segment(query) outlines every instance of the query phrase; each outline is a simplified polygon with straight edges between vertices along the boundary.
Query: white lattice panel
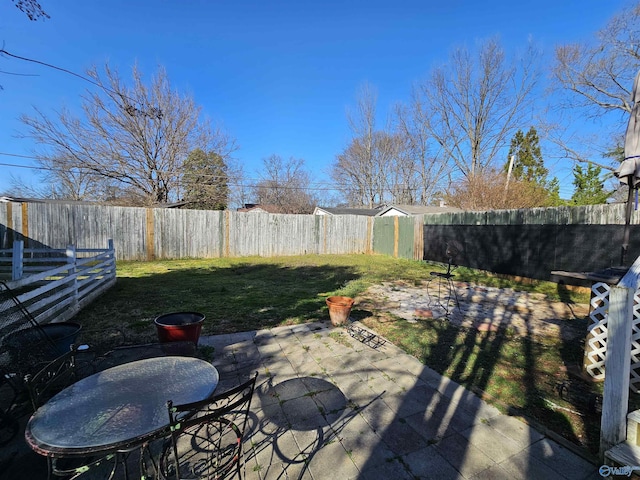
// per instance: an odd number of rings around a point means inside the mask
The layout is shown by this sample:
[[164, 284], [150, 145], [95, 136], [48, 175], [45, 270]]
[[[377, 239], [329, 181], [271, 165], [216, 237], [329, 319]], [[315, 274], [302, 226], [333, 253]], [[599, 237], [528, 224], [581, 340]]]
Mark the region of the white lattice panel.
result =
[[630, 389], [635, 393], [640, 393], [640, 296], [639, 298], [640, 291], [636, 291], [634, 295], [633, 316], [631, 339], [631, 355], [630, 378]]
[[[590, 303], [591, 307], [590, 320], [584, 355], [584, 371], [594, 379], [603, 380], [605, 373], [604, 366], [606, 355], [607, 325], [609, 305], [609, 296], [610, 286], [605, 283], [600, 282], [593, 284]], [[635, 393], [640, 393], [640, 291], [637, 291], [634, 296], [633, 318], [632, 327], [630, 369], [630, 389]]]
[[600, 282], [593, 284], [590, 302], [590, 322], [586, 341], [584, 359], [584, 369], [589, 375], [595, 379], [600, 380], [604, 379], [604, 364], [606, 353], [607, 319], [607, 315], [609, 306], [609, 292], [610, 288], [608, 284]]

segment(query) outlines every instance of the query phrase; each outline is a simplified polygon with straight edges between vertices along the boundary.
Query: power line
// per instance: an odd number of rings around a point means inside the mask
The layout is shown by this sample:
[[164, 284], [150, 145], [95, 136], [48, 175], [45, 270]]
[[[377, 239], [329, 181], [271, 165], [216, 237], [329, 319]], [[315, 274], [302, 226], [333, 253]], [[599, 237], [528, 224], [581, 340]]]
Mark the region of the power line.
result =
[[[255, 188], [312, 191], [338, 191], [347, 187], [341, 184], [332, 184], [324, 182], [315, 182], [307, 186], [268, 185], [260, 184], [260, 179], [248, 179], [249, 183], [245, 183], [227, 182], [227, 186], [242, 188]], [[68, 172], [68, 169], [42, 166], [30, 166], [0, 162], [0, 166], [33, 170], [43, 170], [55, 172]], [[203, 183], [196, 181], [192, 182], [181, 180], [177, 182], [182, 187], [190, 185], [200, 185]], [[212, 179], [225, 178], [224, 176], [209, 174], [198, 174], [198, 176]], [[77, 170], [90, 175], [101, 176], [101, 175], [89, 169], [77, 168]], [[38, 158], [15, 154], [0, 153], [0, 155], [5, 155], [23, 158], [32, 158], [36, 159]], [[165, 172], [157, 172], [160, 173], [178, 175], [177, 173]], [[322, 185], [328, 185], [323, 188]], [[311, 185], [319, 185], [315, 187]]]
[[32, 77], [41, 76], [38, 74], [29, 74], [23, 73], [11, 72], [0, 70], [1, 75], [2, 74], [18, 76]]
[[115, 92], [84, 76], [64, 68], [60, 67], [38, 60], [20, 56], [13, 54], [2, 48], [0, 50], [0, 54], [4, 54], [10, 57], [20, 60], [24, 61], [38, 64], [50, 68], [55, 69], [74, 76], [110, 92], [116, 95], [120, 95], [116, 92]]
[[[306, 186], [289, 186], [281, 184], [271, 185], [262, 183], [265, 179], [252, 178], [248, 178], [246, 183], [241, 183], [227, 182], [227, 186], [242, 188], [253, 188], [290, 190], [313, 191], [342, 191], [349, 190], [352, 186], [344, 183], [334, 182], [313, 182]], [[61, 168], [42, 166], [31, 166], [0, 162], [0, 166], [33, 170], [44, 170], [54, 172], [68, 172], [69, 168]], [[47, 160], [49, 157], [41, 157], [4, 152], [0, 152], [0, 156], [4, 156], [37, 160]], [[211, 180], [229, 178], [223, 175], [218, 175], [203, 173], [196, 173], [195, 176], [200, 177], [205, 177]], [[164, 175], [177, 177], [184, 176], [184, 172], [180, 171], [157, 171], [156, 173]], [[99, 173], [85, 167], [76, 167], [76, 170], [90, 175], [101, 176]], [[197, 181], [185, 181], [181, 178], [177, 184], [182, 187], [190, 185], [197, 185], [202, 183]], [[563, 196], [565, 191], [572, 187], [562, 186], [560, 192]], [[420, 190], [420, 187], [413, 187], [406, 186], [406, 188], [415, 191]], [[276, 180], [266, 178], [266, 182], [276, 182]], [[573, 193], [566, 192], [569, 196]]]
[[38, 157], [25, 155], [17, 154], [12, 153], [0, 152], [0, 155], [5, 156], [22, 158], [40, 160], [38, 159], [42, 159], [42, 157]]
[[[17, 55], [10, 52], [3, 48], [0, 48], [0, 55], [5, 55], [18, 60], [34, 63], [63, 72], [81, 79], [92, 84], [109, 93], [118, 97], [123, 100], [126, 99], [135, 104], [137, 100], [133, 99], [122, 93], [116, 91], [87, 77], [62, 67], [57, 66], [49, 63], [34, 59]], [[158, 107], [150, 107], [148, 111], [139, 109], [125, 102], [124, 109], [130, 116], [141, 115], [162, 119], [162, 110]], [[39, 76], [34, 74], [15, 74], [13, 75], [34, 76]], [[10, 72], [1, 72], [11, 74]]]

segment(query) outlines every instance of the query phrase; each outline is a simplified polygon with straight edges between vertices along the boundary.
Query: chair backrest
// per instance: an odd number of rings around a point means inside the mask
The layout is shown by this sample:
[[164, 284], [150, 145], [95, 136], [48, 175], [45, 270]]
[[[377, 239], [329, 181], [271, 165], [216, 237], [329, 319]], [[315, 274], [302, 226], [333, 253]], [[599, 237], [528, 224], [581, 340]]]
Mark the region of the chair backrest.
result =
[[6, 370], [23, 375], [27, 373], [33, 373], [33, 367], [38, 363], [42, 363], [43, 359], [49, 361], [64, 352], [59, 351], [54, 342], [15, 294], [4, 282], [0, 282], [0, 352], [7, 352], [0, 356], [0, 366], [4, 366]]
[[75, 372], [77, 348], [73, 345], [70, 350], [57, 358], [46, 365], [34, 375], [28, 374], [25, 377], [25, 381], [34, 411], [41, 406], [56, 393], [70, 385], [75, 381]]
[[243, 440], [257, 376], [257, 371], [249, 380], [223, 393], [212, 396], [208, 399], [184, 405], [175, 405], [170, 400], [167, 405], [170, 420], [171, 452], [165, 451], [162, 456], [160, 466], [166, 478], [197, 478], [216, 479], [225, 477], [235, 467], [239, 476], [240, 474]]
[[16, 330], [38, 327], [39, 325], [37, 322], [18, 298], [11, 288], [4, 282], [0, 282], [0, 338]]
[[[100, 371], [130, 362], [151, 358], [170, 356], [188, 356], [193, 357], [196, 352], [196, 343], [189, 341], [177, 341], [179, 342], [155, 343], [139, 344], [118, 346], [100, 355], [96, 355], [93, 365], [95, 371]], [[89, 348], [93, 349], [93, 345]]]

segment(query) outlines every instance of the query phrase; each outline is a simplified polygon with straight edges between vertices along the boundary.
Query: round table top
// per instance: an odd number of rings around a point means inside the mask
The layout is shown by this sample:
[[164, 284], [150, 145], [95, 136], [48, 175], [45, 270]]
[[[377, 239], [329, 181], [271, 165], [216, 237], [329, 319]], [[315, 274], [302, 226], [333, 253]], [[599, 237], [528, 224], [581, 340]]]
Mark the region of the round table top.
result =
[[136, 361], [108, 369], [85, 378], [70, 386], [56, 395], [34, 413], [27, 424], [25, 437], [31, 448], [46, 456], [83, 454], [113, 450], [145, 436], [150, 436], [166, 427], [170, 423], [166, 403], [170, 399], [175, 404], [184, 404], [204, 399], [211, 395], [217, 386], [219, 378], [217, 370], [209, 362], [189, 357], [167, 356]]

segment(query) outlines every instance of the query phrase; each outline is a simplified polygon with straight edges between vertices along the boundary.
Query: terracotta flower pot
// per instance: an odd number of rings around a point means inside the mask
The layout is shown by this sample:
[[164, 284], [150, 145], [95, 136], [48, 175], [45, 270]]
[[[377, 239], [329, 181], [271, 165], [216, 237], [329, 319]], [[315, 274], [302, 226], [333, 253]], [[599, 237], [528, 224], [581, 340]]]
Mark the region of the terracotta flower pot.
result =
[[354, 302], [353, 298], [340, 296], [331, 296], [326, 299], [326, 302], [329, 309], [330, 320], [334, 326], [339, 326], [348, 322], [349, 316]]

